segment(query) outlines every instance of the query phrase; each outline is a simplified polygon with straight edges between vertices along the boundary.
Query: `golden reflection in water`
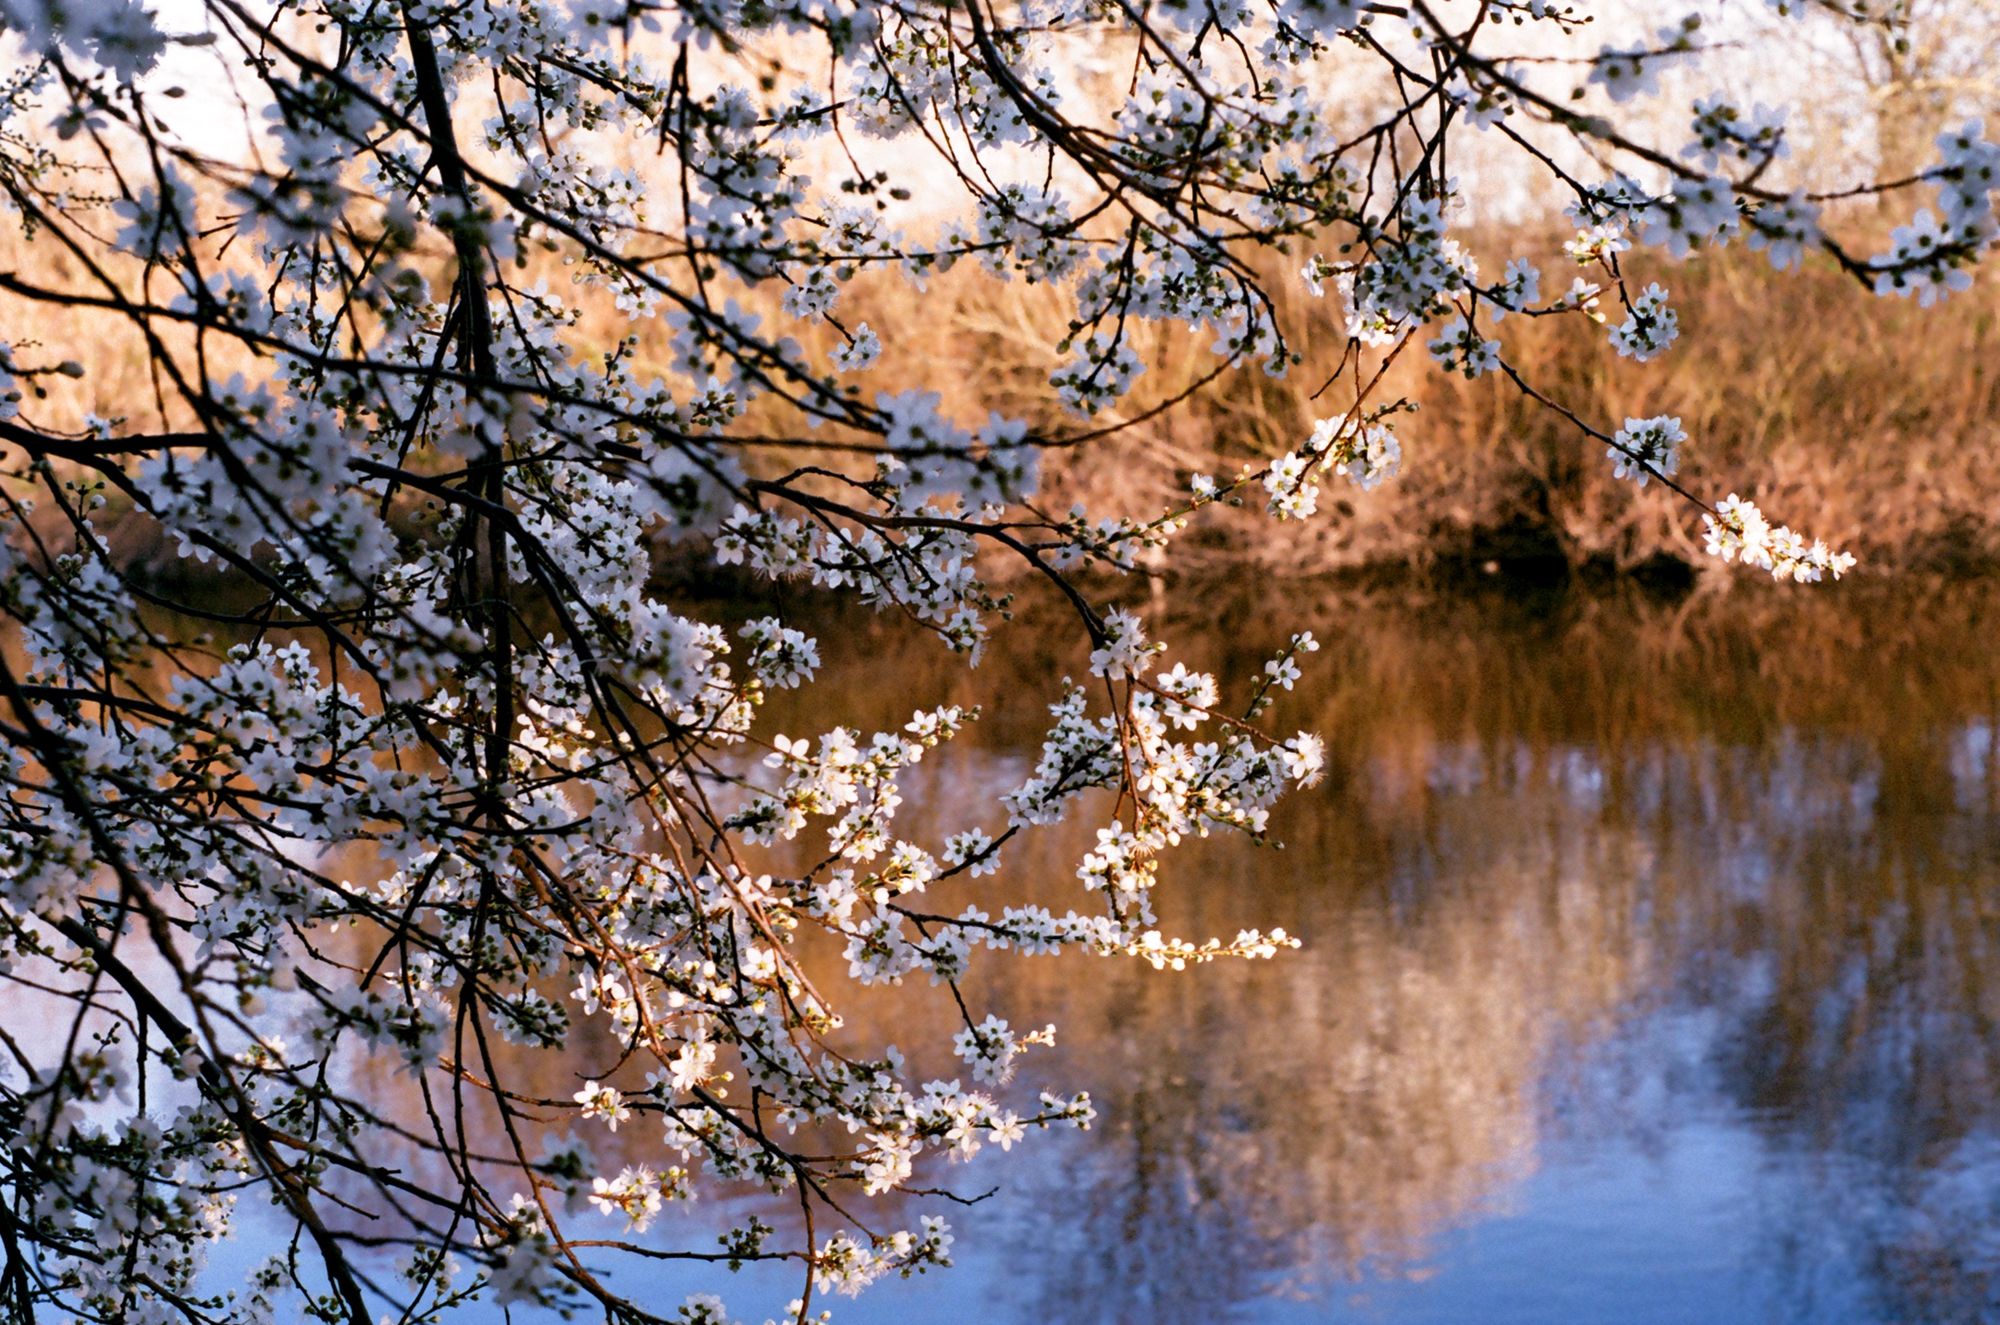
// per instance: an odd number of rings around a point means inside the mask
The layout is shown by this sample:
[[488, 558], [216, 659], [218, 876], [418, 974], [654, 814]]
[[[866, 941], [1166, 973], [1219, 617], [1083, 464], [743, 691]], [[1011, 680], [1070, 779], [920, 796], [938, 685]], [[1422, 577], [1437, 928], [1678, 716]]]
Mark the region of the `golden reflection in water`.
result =
[[[1275, 720], [1328, 737], [1330, 778], [1277, 816], [1283, 850], [1205, 843], [1167, 867], [1159, 906], [1168, 929], [1196, 938], [1282, 923], [1308, 945], [1278, 962], [1177, 974], [1095, 959], [976, 958], [967, 1001], [1023, 1025], [1058, 1024], [1059, 1047], [1029, 1055], [1018, 1088], [1090, 1089], [1102, 1116], [1092, 1135], [977, 1174], [1008, 1184], [999, 1212], [966, 1221], [1011, 1244], [1024, 1314], [1046, 1320], [1205, 1320], [1259, 1294], [1323, 1296], [1352, 1279], [1429, 1274], [1441, 1232], [1506, 1208], [1554, 1146], [1657, 1136], [1694, 1114], [1749, 1128], [1812, 1191], [1890, 1319], [1972, 1319], [1992, 1297], [2000, 1251], [1938, 1187], [1975, 1145], [1995, 1138], [2000, 1096], [2000, 660], [2000, 589], [1977, 587], [1784, 595], [1738, 592], [1670, 603], [1558, 593], [1541, 600], [1329, 596], [1311, 623], [1327, 647]], [[1013, 645], [976, 672], [872, 619], [841, 618], [824, 629], [825, 689], [774, 704], [765, 733], [808, 734], [828, 725], [822, 693], [853, 698], [837, 719], [866, 730], [900, 727], [910, 703], [979, 702], [985, 719], [909, 781], [903, 833], [933, 845], [971, 820], [998, 829], [997, 795], [1026, 775], [1054, 678], [1081, 658]], [[937, 909], [1032, 898], [1054, 906], [1086, 904], [1071, 874], [1096, 825], [1082, 818], [1014, 845], [1001, 877], [954, 884]], [[1298, 621], [1242, 596], [1154, 631], [1241, 684]], [[948, 1004], [919, 990], [839, 992], [857, 1046], [896, 1041], [922, 1067], [950, 1076]], [[1792, 1210], [1774, 1211], [1757, 1255], [1808, 1278], [1820, 1270]], [[542, 1091], [563, 1098], [614, 1053], [595, 1043]], [[604, 1158], [646, 1159], [648, 1131], [635, 1123], [597, 1147]], [[844, 985], [830, 960], [821, 987]]]
[[[1992, 1301], [1995, 1249], [1940, 1230], [1951, 1211], [1893, 1209], [1920, 1200], [1924, 1169], [1957, 1163], [1967, 1138], [1992, 1136], [2000, 1090], [2000, 878], [2000, 664], [1992, 649], [2000, 602], [1991, 587], [1834, 601], [1742, 594], [1667, 604], [1563, 596], [1537, 606], [1443, 600], [1421, 610], [1348, 601], [1327, 611], [1318, 671], [1281, 719], [1328, 735], [1335, 776], [1282, 813], [1283, 853], [1218, 843], [1169, 869], [1162, 914], [1191, 937], [1278, 922], [1307, 938], [1307, 951], [1269, 966], [1179, 975], [1086, 960], [990, 963], [973, 987], [1019, 1024], [1059, 1023], [1063, 1046], [1033, 1070], [1096, 1093], [1105, 1119], [1068, 1171], [1037, 1167], [1027, 1181], [1072, 1214], [1022, 1248], [1037, 1315], [1097, 1319], [1194, 1319], [1255, 1292], [1310, 1292], [1359, 1274], [1422, 1273], [1436, 1233], [1496, 1207], [1538, 1163], [1546, 1135], [1667, 1128], [1681, 1108], [1723, 1111], [1806, 1158], [1856, 1159], [1877, 1193], [1830, 1192], [1814, 1218], [1852, 1211], [1877, 1292], [1930, 1320]], [[1016, 700], [1048, 663], [988, 681], [985, 749], [936, 766], [913, 802], [926, 814], [1008, 784], [1035, 729]], [[1686, 1082], [1655, 1092], [1651, 1058], [1668, 1056], [1631, 1029], [1692, 1007], [1715, 1020]], [[1005, 881], [1055, 900], [1088, 838], [1082, 824], [1013, 851]], [[1213, 662], [1242, 676], [1277, 638], [1246, 603], [1212, 636], [1236, 645]], [[878, 1016], [914, 1040], [929, 1033], [880, 1000]], [[1826, 1183], [1854, 1182], [1853, 1164], [1826, 1163]]]

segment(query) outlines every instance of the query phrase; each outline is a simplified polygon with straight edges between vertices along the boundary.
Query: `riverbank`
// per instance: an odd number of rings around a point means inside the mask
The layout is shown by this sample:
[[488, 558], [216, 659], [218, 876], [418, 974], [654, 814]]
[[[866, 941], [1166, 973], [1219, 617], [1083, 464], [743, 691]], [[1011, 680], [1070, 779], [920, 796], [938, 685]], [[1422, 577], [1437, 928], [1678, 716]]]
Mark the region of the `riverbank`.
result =
[[[1554, 400], [1607, 431], [1631, 416], [1678, 415], [1688, 435], [1679, 477], [1712, 500], [1734, 492], [1756, 501], [1771, 517], [1857, 554], [1863, 575], [2000, 569], [2000, 289], [1990, 279], [1933, 311], [1872, 295], [1827, 262], [1777, 276], [1757, 254], [1732, 250], [1677, 264], [1657, 260], [1627, 265], [1635, 289], [1656, 278], [1671, 289], [1684, 334], [1671, 352], [1649, 365], [1618, 359], [1602, 331], [1576, 318], [1509, 319], [1496, 330], [1507, 360]], [[1528, 572], [1573, 568], [1618, 573], [1704, 566], [1699, 513], [1655, 484], [1642, 491], [1614, 477], [1603, 446], [1495, 375], [1471, 383], [1438, 372], [1414, 346], [1390, 370], [1375, 400], [1407, 397], [1418, 410], [1398, 423], [1405, 458], [1400, 476], [1365, 494], [1331, 479], [1312, 522], [1277, 525], [1259, 512], [1208, 511], [1179, 541], [1176, 562], [1253, 566], [1262, 574]], [[1305, 329], [1306, 362], [1278, 381], [1253, 368], [1227, 374], [1172, 411], [1137, 423], [1115, 443], [1054, 454], [1048, 464], [1051, 507], [1078, 500], [1095, 511], [1146, 511], [1185, 492], [1191, 473], [1227, 474], [1302, 444], [1316, 419], [1338, 413], [1351, 378], [1315, 401], [1342, 353], [1338, 304], [1274, 280], [1281, 326]], [[1046, 400], [1047, 349], [1061, 334], [1061, 299], [1023, 287], [978, 282], [927, 313], [963, 330], [928, 360], [926, 380], [960, 384], [948, 406], [965, 418], [997, 408], [1049, 429], [1075, 428]], [[1185, 391], [1214, 365], [1205, 338], [1141, 332], [1153, 364], [1125, 406], [1133, 419]], [[1510, 253], [1560, 253], [1555, 239], [1475, 244], [1485, 267], [1497, 268]], [[1544, 291], [1566, 287], [1575, 269], [1559, 258], [1542, 262]], [[914, 365], [888, 365], [880, 380], [900, 380]]]
[[[1744, 494], [1774, 518], [1857, 554], [1863, 576], [2000, 571], [2000, 287], [1988, 279], [1934, 311], [1871, 295], [1827, 262], [1775, 276], [1756, 253], [1731, 250], [1678, 264], [1652, 260], [1627, 266], [1635, 286], [1657, 278], [1671, 288], [1684, 335], [1669, 355], [1644, 366], [1617, 358], [1600, 329], [1575, 318], [1509, 318], [1498, 330], [1508, 362], [1577, 416], [1610, 429], [1627, 417], [1676, 414], [1689, 435], [1679, 476], [1698, 494]], [[1391, 580], [1584, 575], [1686, 581], [1714, 565], [1701, 553], [1699, 513], [1655, 484], [1642, 491], [1613, 476], [1602, 446], [1495, 375], [1470, 383], [1434, 370], [1416, 345], [1389, 369], [1375, 401], [1406, 397], [1417, 411], [1401, 419], [1402, 474], [1368, 493], [1330, 479], [1313, 521], [1277, 524], [1257, 509], [1206, 508], [1176, 543], [1173, 573], [1200, 576], [1253, 568], [1258, 574]], [[1188, 394], [1216, 365], [1206, 337], [1144, 326], [1132, 334], [1150, 366], [1120, 410], [1130, 426], [1108, 438], [1046, 454], [1042, 508], [1149, 517], [1184, 498], [1194, 473], [1228, 475], [1300, 445], [1316, 420], [1339, 412], [1351, 378], [1315, 400], [1344, 351], [1336, 298], [1314, 299], [1292, 274], [1270, 272], [1278, 317], [1306, 358], [1282, 380], [1247, 367]], [[941, 390], [946, 413], [970, 421], [996, 409], [1051, 437], [1077, 431], [1047, 387], [1070, 304], [1066, 291], [996, 281], [963, 264], [920, 299], [897, 277], [864, 274], [847, 288], [840, 311], [845, 325], [936, 325], [940, 335], [886, 339], [881, 361], [854, 381], [864, 395], [901, 384]], [[128, 355], [100, 354], [92, 377], [67, 386], [58, 414], [85, 410], [141, 430], [187, 422], [158, 418], [139, 345]], [[121, 516], [116, 492], [98, 522], [119, 562], [174, 577], [174, 543], [147, 520]], [[1473, 236], [1483, 268], [1497, 269], [1511, 253], [1541, 254], [1545, 290], [1564, 288], [1573, 273], [1555, 236]], [[600, 308], [575, 329], [580, 345], [640, 334], [636, 373], [668, 372], [666, 337]], [[104, 314], [90, 318], [90, 334], [109, 348], [131, 331]], [[782, 436], [797, 426], [760, 403], [748, 423]], [[832, 346], [831, 328], [797, 326], [809, 356]], [[682, 551], [662, 548], [671, 577], [701, 574]], [[785, 469], [801, 457], [777, 447], [764, 459]], [[62, 542], [64, 522], [52, 511], [44, 534]], [[16, 247], [9, 255], [31, 266], [39, 254]]]

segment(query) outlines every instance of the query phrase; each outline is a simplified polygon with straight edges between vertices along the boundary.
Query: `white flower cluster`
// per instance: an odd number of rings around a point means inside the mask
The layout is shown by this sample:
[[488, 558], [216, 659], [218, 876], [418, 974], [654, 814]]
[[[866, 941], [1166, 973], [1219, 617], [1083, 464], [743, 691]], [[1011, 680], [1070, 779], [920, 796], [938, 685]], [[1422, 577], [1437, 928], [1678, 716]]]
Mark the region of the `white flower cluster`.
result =
[[1936, 139], [1943, 162], [1928, 174], [1935, 181], [1941, 216], [1920, 208], [1910, 223], [1893, 230], [1891, 252], [1874, 260], [1876, 293], [1915, 299], [1926, 308], [1948, 295], [1971, 287], [1970, 266], [2000, 239], [2000, 221], [1996, 221], [1992, 195], [2000, 185], [2000, 146], [1985, 140], [1983, 123], [1973, 121]]
[[1637, 486], [1644, 487], [1651, 475], [1670, 477], [1677, 472], [1679, 447], [1687, 439], [1679, 418], [1665, 416], [1644, 419], [1628, 418], [1615, 436], [1606, 456], [1614, 462], [1614, 477], [1633, 479]]
[[1815, 583], [1828, 573], [1837, 580], [1856, 564], [1853, 555], [1832, 550], [1821, 540], [1809, 542], [1788, 527], [1771, 525], [1755, 505], [1732, 494], [1718, 503], [1715, 512], [1703, 516], [1709, 554], [1766, 570], [1776, 579]]
[[1693, 140], [1683, 151], [1683, 155], [1697, 161], [1704, 170], [1715, 171], [1725, 158], [1755, 167], [1790, 155], [1790, 148], [1785, 136], [1785, 110], [1758, 103], [1747, 113], [1725, 95], [1719, 92], [1694, 103]]
[[[1267, 511], [1280, 520], [1301, 520], [1311, 517], [1318, 509], [1319, 486], [1314, 476], [1330, 468], [1366, 492], [1395, 476], [1401, 464], [1401, 444], [1392, 429], [1384, 423], [1344, 415], [1316, 421], [1308, 440], [1299, 450], [1286, 452], [1270, 462], [1261, 479], [1268, 496]], [[1197, 500], [1211, 500], [1217, 495], [1213, 480], [1205, 476], [1196, 476]]]
[[1700, 26], [1700, 16], [1691, 14], [1679, 24], [1660, 28], [1653, 41], [1626, 45], [1606, 44], [1591, 62], [1589, 83], [1602, 87], [1614, 102], [1623, 103], [1638, 97], [1657, 94], [1659, 90], [1658, 75], [1674, 63], [1684, 61], [1694, 48], [1694, 40]]
[[1669, 304], [1669, 293], [1655, 282], [1630, 301], [1627, 319], [1612, 330], [1611, 343], [1620, 355], [1647, 362], [1665, 352], [1679, 337], [1678, 315]]
[[1477, 262], [1459, 242], [1447, 236], [1444, 198], [1410, 198], [1386, 236], [1392, 240], [1373, 261], [1341, 275], [1339, 284], [1349, 306], [1347, 334], [1370, 344], [1388, 344], [1409, 323], [1425, 321], [1445, 310], [1447, 298], [1467, 291], [1477, 276]]
[[1482, 337], [1474, 326], [1464, 318], [1455, 318], [1446, 324], [1429, 345], [1430, 353], [1440, 365], [1469, 379], [1475, 379], [1500, 368], [1500, 341]]

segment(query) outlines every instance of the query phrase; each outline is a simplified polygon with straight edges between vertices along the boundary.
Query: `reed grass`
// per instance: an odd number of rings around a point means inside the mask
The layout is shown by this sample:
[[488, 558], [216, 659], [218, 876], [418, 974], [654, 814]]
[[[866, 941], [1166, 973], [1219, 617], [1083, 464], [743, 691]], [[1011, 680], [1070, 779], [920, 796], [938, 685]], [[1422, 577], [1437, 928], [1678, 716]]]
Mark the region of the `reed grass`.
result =
[[[1676, 413], [1692, 437], [1681, 458], [1688, 486], [1713, 498], [1734, 491], [1758, 501], [1769, 515], [1856, 552], [1870, 571], [1963, 570], [2000, 566], [2000, 298], [1990, 278], [1939, 310], [1872, 295], [1828, 263], [1778, 277], [1753, 253], [1731, 251], [1642, 271], [1672, 288], [1684, 334], [1672, 353], [1646, 366], [1618, 359], [1602, 331], [1575, 318], [1507, 320], [1499, 330], [1507, 359], [1553, 398], [1608, 431], [1627, 418]], [[1700, 565], [1698, 515], [1655, 484], [1642, 491], [1612, 477], [1603, 447], [1496, 376], [1469, 383], [1434, 371], [1414, 345], [1391, 370], [1381, 389], [1420, 406], [1401, 426], [1405, 469], [1398, 480], [1364, 495], [1332, 479], [1313, 523], [1281, 526], [1250, 512], [1208, 519], [1189, 533], [1187, 564], [1250, 562], [1269, 572], [1328, 573], [1393, 565], [1427, 567], [1536, 560], [1628, 570], [1668, 559]], [[1254, 368], [1231, 371], [1167, 415], [1138, 422], [1115, 442], [1055, 455], [1050, 465], [1051, 502], [1140, 511], [1183, 491], [1192, 472], [1226, 473], [1300, 444], [1317, 418], [1340, 412], [1351, 378], [1314, 399], [1340, 360], [1339, 308], [1277, 278], [1282, 324], [1302, 331], [1306, 362], [1280, 381]], [[1070, 428], [1044, 387], [1067, 314], [1059, 292], [981, 280], [954, 282], [924, 298], [890, 282], [857, 290], [846, 314], [881, 327], [928, 322], [943, 334], [892, 341], [874, 375], [879, 382], [926, 381], [944, 389], [948, 408], [968, 419], [998, 408], [1049, 429]], [[1177, 329], [1145, 331], [1151, 366], [1126, 406], [1132, 417], [1183, 391], [1214, 367], [1207, 340]], [[1477, 245], [1491, 256], [1556, 248], [1516, 242]], [[1544, 286], [1566, 286], [1570, 272], [1545, 262]]]
[[[1874, 297], [1828, 263], [1775, 277], [1756, 254], [1733, 250], [1634, 272], [1672, 288], [1684, 333], [1672, 353], [1646, 366], [1617, 359], [1601, 330], [1575, 318], [1509, 319], [1499, 330], [1509, 362], [1578, 415], [1610, 429], [1629, 416], [1677, 413], [1692, 438], [1683, 451], [1683, 477], [1697, 493], [1749, 495], [1772, 516], [1859, 554], [1867, 571], [1965, 571], [2000, 567], [2000, 296], [1991, 277], [1936, 311]], [[1247, 564], [1272, 574], [1548, 564], [1630, 570], [1672, 562], [1701, 565], [1697, 514], [1655, 485], [1641, 491], [1613, 478], [1600, 446], [1496, 377], [1468, 383], [1433, 371], [1416, 345], [1391, 369], [1381, 391], [1413, 400], [1419, 413], [1402, 421], [1405, 467], [1399, 479], [1367, 494], [1330, 480], [1316, 521], [1279, 526], [1254, 511], [1212, 511], [1183, 537], [1177, 562], [1194, 572]], [[1314, 300], [1276, 260], [1271, 273], [1280, 319], [1307, 358], [1282, 380], [1253, 367], [1228, 371], [1172, 410], [1139, 419], [1214, 371], [1210, 335], [1149, 326], [1136, 332], [1150, 367], [1123, 408], [1134, 423], [1115, 437], [1051, 453], [1046, 468], [1046, 504], [1148, 515], [1183, 492], [1193, 472], [1227, 473], [1299, 444], [1315, 419], [1341, 411], [1351, 378], [1315, 398], [1343, 352], [1336, 299]], [[942, 392], [947, 411], [970, 423], [997, 409], [1051, 434], [1076, 431], [1047, 386], [1071, 308], [1065, 291], [997, 280], [965, 263], [921, 293], [888, 273], [863, 275], [849, 287], [839, 313], [847, 327], [865, 320], [886, 334], [882, 360], [854, 381], [863, 395], [915, 383]], [[52, 320], [44, 307], [0, 296], [0, 324], [22, 358], [82, 358], [90, 370], [48, 413], [71, 425], [86, 411], [157, 424], [152, 367], [139, 334], [116, 313], [79, 309]], [[637, 333], [642, 363], [666, 370], [666, 332], [585, 297], [575, 335], [587, 353]], [[40, 284], [82, 288], [88, 279], [52, 238], [0, 237], [0, 267]], [[1494, 268], [1511, 252], [1558, 252], [1554, 240], [1491, 234], [1473, 245]], [[110, 528], [111, 542], [138, 558], [165, 552], [146, 530]], [[813, 357], [834, 346], [832, 328], [797, 328]], [[1544, 286], [1559, 290], [1570, 276], [1560, 258], [1544, 262]], [[797, 428], [766, 405], [752, 427]], [[746, 296], [780, 326], [772, 291]]]

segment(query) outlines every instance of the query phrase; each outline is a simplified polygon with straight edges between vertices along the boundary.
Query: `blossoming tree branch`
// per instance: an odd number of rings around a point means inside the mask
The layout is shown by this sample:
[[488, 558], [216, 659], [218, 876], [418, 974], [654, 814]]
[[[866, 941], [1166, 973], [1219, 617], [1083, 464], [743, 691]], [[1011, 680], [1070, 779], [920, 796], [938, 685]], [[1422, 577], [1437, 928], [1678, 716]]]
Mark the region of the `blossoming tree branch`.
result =
[[[948, 1264], [951, 1160], [1094, 1119], [1092, 1103], [1019, 1063], [1055, 1032], [1010, 1027], [961, 989], [969, 967], [1071, 950], [1171, 967], [1277, 954], [1292, 936], [1163, 934], [1150, 899], [1171, 847], [1216, 832], [1262, 836], [1273, 801], [1320, 774], [1321, 743], [1264, 722], [1316, 644], [1301, 631], [1247, 694], [1163, 656], [1122, 584], [1218, 502], [1308, 520], [1326, 484], [1373, 488], [1424, 446], [1385, 371], [1405, 351], [1534, 399], [1602, 446], [1618, 475], [1680, 492], [1714, 555], [1796, 582], [1840, 576], [1852, 558], [1768, 518], [1749, 499], [1682, 488], [1678, 418], [1589, 419], [1508, 359], [1510, 319], [1556, 319], [1634, 361], [1672, 353], [1679, 330], [1669, 288], [1625, 273], [1640, 247], [1673, 257], [1743, 241], [1781, 270], [1830, 261], [1875, 294], [1944, 300], [1992, 245], [1996, 149], [1975, 124], [1830, 196], [1791, 188], [1784, 113], [1717, 94], [1663, 109], [1662, 75], [1695, 61], [1734, 5], [1666, 25], [1552, 0], [184, 0], [0, 0], [0, 198], [31, 262], [2, 269], [0, 639], [0, 968], [10, 985], [0, 1029], [0, 1296], [12, 1320], [261, 1322], [298, 1304], [325, 1321], [430, 1320], [466, 1303], [573, 1305], [618, 1322], [728, 1320], [720, 1298], [654, 1301], [638, 1288], [651, 1261], [791, 1264], [800, 1322], [877, 1279]], [[656, 587], [656, 552], [673, 541], [768, 585], [808, 585], [911, 619], [969, 662], [1005, 647], [1014, 595], [1044, 596], [1072, 620], [1090, 675], [1050, 688], [1041, 753], [1021, 782], [937, 840], [899, 826], [900, 779], [978, 714], [932, 706], [892, 731], [773, 732], [759, 710], [852, 641], [812, 639], [776, 605], [729, 629]], [[1145, 325], [1201, 338], [1219, 375], [1300, 371], [1307, 343], [1339, 346], [1325, 417], [1269, 463], [1205, 476], [1165, 510], [1057, 510], [1036, 495], [1051, 450], [1109, 446], [1177, 401], [1132, 407]], [[1047, 382], [1049, 420], [957, 417], [898, 345], [950, 334], [920, 312], [955, 265], [1050, 288], [1070, 312]], [[1574, 221], [1566, 245], [1480, 265], [1452, 231], [1464, 204], [1452, 166], [1472, 138], [1513, 155]], [[856, 1044], [840, 1013], [856, 984], [949, 1009], [958, 1076], [923, 1080], [892, 1044]], [[996, 895], [992, 875], [1019, 837], [1085, 813], [1098, 825], [1065, 910]], [[763, 1189], [776, 1197], [714, 1241], [663, 1244], [655, 1220], [674, 1203]], [[1883, 195], [1908, 218], [1882, 253], [1840, 233], [1843, 199]], [[1773, 0], [1790, 21], [1895, 27], [1881, 7]], [[868, 284], [906, 283], [917, 318], [873, 326], [852, 311]], [[143, 365], [116, 417], [78, 403], [124, 355]], [[112, 526], [156, 530], [168, 569], [113, 553]], [[211, 1256], [256, 1211], [255, 1256]]]

